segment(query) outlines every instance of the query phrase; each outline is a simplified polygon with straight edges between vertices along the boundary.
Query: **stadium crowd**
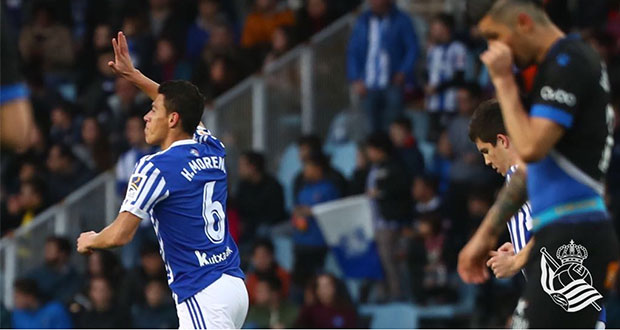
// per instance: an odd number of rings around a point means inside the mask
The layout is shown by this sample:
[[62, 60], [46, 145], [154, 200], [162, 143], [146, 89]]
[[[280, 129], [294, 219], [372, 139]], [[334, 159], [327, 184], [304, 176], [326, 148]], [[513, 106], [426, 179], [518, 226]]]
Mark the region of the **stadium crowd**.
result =
[[[455, 272], [457, 254], [491, 206], [503, 179], [486, 166], [475, 145], [468, 140], [469, 120], [479, 103], [493, 96], [492, 86], [478, 56], [487, 46], [463, 11], [420, 16], [424, 30], [411, 23], [413, 1], [370, 0], [360, 9], [361, 0], [334, 1], [322, 0], [289, 1], [159, 0], [138, 1], [36, 0], [2, 2], [2, 17], [14, 30], [21, 57], [23, 77], [28, 85], [36, 122], [29, 149], [2, 153], [0, 233], [5, 237], [103, 171], [114, 168], [118, 179], [117, 192], [122, 197], [136, 160], [157, 150], [145, 144], [143, 115], [151, 106], [146, 96], [124, 79], [114, 77], [107, 64], [114, 56], [109, 40], [117, 29], [125, 32], [135, 66], [155, 81], [182, 79], [193, 81], [205, 95], [208, 109], [215, 98], [348, 12], [357, 10], [360, 14], [350, 36], [346, 64], [352, 91], [368, 121], [367, 136], [359, 142], [355, 170], [349, 178], [332, 166], [321, 136], [303, 135], [296, 141], [302, 168], [293, 181], [293, 208], [286, 208], [285, 190], [259, 151], [242, 152], [237, 165], [238, 182], [229, 195], [227, 210], [230, 231], [240, 247], [250, 300], [247, 328], [341, 328], [368, 327], [368, 321], [356, 307], [364, 303], [413, 302], [426, 307], [462, 301], [463, 286]], [[70, 262], [74, 238], [49, 237], [44, 247], [45, 262], [15, 282], [14, 310], [2, 309], [2, 327], [27, 328], [178, 328], [176, 313], [152, 229], [145, 222], [133, 243], [119, 252], [97, 251], [87, 257], [86, 269], [78, 269]], [[329, 250], [310, 209], [313, 205], [357, 194], [368, 194], [372, 203], [376, 242], [386, 281], [365, 281], [354, 294], [342, 279], [324, 270]], [[580, 33], [601, 55], [608, 69], [616, 118], [620, 118], [620, 2], [616, 0], [565, 1], [545, 0], [550, 16], [564, 31]], [[507, 280], [491, 280], [478, 288], [474, 312], [451, 319], [423, 320], [422, 327], [503, 327], [511, 314], [524, 284], [522, 276]], [[607, 179], [606, 199], [618, 232], [620, 228], [620, 145], [615, 145]], [[288, 232], [293, 242], [294, 264], [289, 272], [276, 262], [276, 248], [269, 235], [273, 229]], [[620, 327], [620, 290], [617, 283], [607, 307], [608, 327]], [[518, 74], [525, 91], [536, 73], [534, 67]], [[434, 153], [428, 156], [421, 151], [422, 142], [432, 145]], [[616, 120], [615, 139], [620, 142], [620, 120]], [[422, 123], [411, 118], [428, 118]]]

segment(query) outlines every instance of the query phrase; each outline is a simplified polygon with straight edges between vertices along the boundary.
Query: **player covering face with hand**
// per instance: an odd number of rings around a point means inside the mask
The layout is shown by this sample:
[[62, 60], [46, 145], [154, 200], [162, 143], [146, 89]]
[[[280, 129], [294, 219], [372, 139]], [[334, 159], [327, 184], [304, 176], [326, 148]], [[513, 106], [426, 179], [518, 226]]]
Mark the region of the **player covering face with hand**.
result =
[[117, 38], [112, 41], [116, 60], [108, 64], [115, 73], [133, 83], [149, 96], [153, 101], [151, 110], [144, 116], [146, 142], [152, 145], [159, 145], [162, 151], [140, 158], [129, 181], [126, 195], [117, 218], [108, 226], [99, 232], [83, 232], [77, 240], [77, 251], [86, 254], [95, 249], [118, 247], [128, 243], [133, 237], [142, 219], [150, 219], [157, 236], [168, 279], [176, 305], [180, 328], [206, 329], [211, 328], [241, 328], [248, 310], [248, 297], [240, 264], [238, 249], [229, 232], [226, 216], [227, 182], [224, 145], [201, 126], [196, 130], [203, 112], [204, 100], [196, 86], [184, 81], [171, 81], [157, 84], [135, 69], [131, 61], [125, 36], [119, 31]]
[[[472, 117], [469, 129], [469, 136], [483, 156], [486, 164], [496, 170], [500, 174], [506, 177], [506, 184], [509, 185], [511, 176], [519, 169], [526, 169], [526, 165], [521, 160], [510, 139], [506, 132], [499, 103], [494, 99], [481, 104]], [[511, 241], [505, 243], [495, 251], [490, 251], [490, 257], [486, 263], [497, 278], [508, 278], [513, 276], [521, 270], [526, 278], [525, 267], [534, 245], [534, 239], [532, 231], [531, 205], [526, 201], [507, 223]], [[525, 300], [521, 298], [513, 316], [513, 327], [523, 327]], [[605, 329], [606, 316], [602, 310], [595, 328]], [[491, 214], [497, 216], [496, 212]]]
[[[552, 23], [539, 0], [496, 0], [478, 23], [479, 32], [489, 41], [489, 47], [481, 56], [494, 84], [505, 126], [519, 156], [527, 165], [527, 175], [519, 167], [511, 177], [510, 184], [503, 188], [491, 213], [498, 215], [483, 222], [472, 238], [459, 254], [458, 272], [466, 282], [478, 283], [488, 278], [486, 264], [489, 251], [495, 248], [503, 224], [529, 197], [536, 240], [526, 266], [528, 279], [524, 294], [524, 319], [521, 325], [534, 328], [594, 327], [600, 314], [606, 293], [611, 288], [618, 269], [618, 243], [603, 198], [603, 184], [613, 145], [613, 111], [609, 103], [609, 80], [605, 65], [595, 50], [577, 36], [567, 36]], [[514, 65], [524, 68], [534, 64], [538, 66], [532, 90], [523, 101], [513, 73]]]

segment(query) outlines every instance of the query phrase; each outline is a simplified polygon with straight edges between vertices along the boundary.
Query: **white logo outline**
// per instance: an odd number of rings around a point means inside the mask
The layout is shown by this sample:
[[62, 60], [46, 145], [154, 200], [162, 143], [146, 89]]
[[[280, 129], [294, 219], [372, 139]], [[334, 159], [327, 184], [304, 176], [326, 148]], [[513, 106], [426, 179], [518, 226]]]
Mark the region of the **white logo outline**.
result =
[[[542, 255], [540, 263], [542, 272], [540, 282], [543, 289], [557, 305], [561, 307], [568, 312], [577, 312], [591, 305], [598, 311], [601, 311], [601, 307], [595, 302], [603, 297], [592, 285], [592, 279], [589, 270], [581, 264], [588, 256], [587, 249], [581, 245], [575, 245], [574, 240], [570, 240], [570, 244], [561, 246], [557, 251], [556, 255], [563, 264], [558, 265], [555, 259], [547, 252], [545, 246], [540, 249]], [[568, 272], [572, 281], [564, 284], [559, 276], [564, 272]], [[575, 272], [580, 278], [574, 279], [569, 271]], [[557, 280], [561, 287], [556, 288]]]

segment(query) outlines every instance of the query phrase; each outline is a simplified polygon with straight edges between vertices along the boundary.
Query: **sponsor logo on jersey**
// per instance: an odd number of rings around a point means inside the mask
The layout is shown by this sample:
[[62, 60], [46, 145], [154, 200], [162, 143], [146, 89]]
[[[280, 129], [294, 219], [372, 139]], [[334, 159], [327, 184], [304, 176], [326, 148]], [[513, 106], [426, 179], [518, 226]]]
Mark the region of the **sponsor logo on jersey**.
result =
[[206, 253], [195, 250], [195, 254], [198, 260], [200, 267], [216, 264], [226, 261], [228, 257], [234, 252], [227, 246], [225, 251], [221, 253], [213, 255], [209, 257]]
[[574, 94], [565, 91], [561, 89], [554, 89], [548, 86], [543, 86], [540, 91], [540, 94], [543, 99], [547, 101], [554, 101], [563, 104], [565, 104], [572, 107], [576, 105], [576, 98]]

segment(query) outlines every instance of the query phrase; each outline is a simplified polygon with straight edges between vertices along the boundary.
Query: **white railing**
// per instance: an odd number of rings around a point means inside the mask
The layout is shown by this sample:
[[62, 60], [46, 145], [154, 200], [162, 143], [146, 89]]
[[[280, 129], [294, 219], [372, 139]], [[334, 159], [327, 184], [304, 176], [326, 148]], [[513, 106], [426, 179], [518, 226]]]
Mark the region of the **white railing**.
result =
[[296, 47], [275, 61], [266, 65], [261, 74], [249, 77], [217, 99], [214, 104], [214, 109], [207, 111], [206, 124], [226, 145], [229, 180], [234, 188], [237, 179], [236, 166], [239, 153], [249, 149], [264, 152], [270, 170], [275, 170], [279, 159], [287, 145], [295, 141], [301, 134], [313, 132], [325, 138], [332, 120], [340, 112], [350, 109], [351, 105], [348, 83], [346, 77], [346, 49], [350, 32], [355, 19], [354, 13], [341, 18], [317, 34], [307, 43]]
[[[29, 223], [17, 229], [11, 237], [3, 238], [0, 242], [0, 262], [1, 268], [0, 275], [3, 282], [1, 287], [3, 300], [7, 307], [11, 308], [13, 304], [13, 290], [12, 286], [15, 279], [26, 274], [33, 268], [43, 264], [43, 251], [46, 238], [51, 235], [56, 235], [66, 237], [71, 240], [75, 239], [81, 232], [89, 230], [99, 230], [114, 219], [118, 211], [118, 198], [115, 190], [116, 184], [114, 173], [105, 172], [69, 195], [62, 201], [38, 215]], [[73, 253], [72, 262], [77, 265], [83, 264], [84, 259]]]
[[[270, 169], [274, 170], [284, 149], [302, 134], [313, 132], [325, 137], [332, 119], [340, 112], [345, 111], [351, 107], [346, 72], [346, 48], [348, 38], [355, 16], [351, 13], [341, 18], [315, 36], [306, 44], [298, 46], [280, 58], [265, 67], [262, 74], [249, 77], [215, 100], [214, 109], [205, 112], [203, 119], [206, 124], [226, 145], [229, 183], [234, 188], [237, 178], [237, 162], [240, 152], [251, 149], [264, 152], [269, 161]], [[60, 235], [74, 240], [82, 231], [99, 230], [114, 219], [118, 210], [118, 198], [115, 191], [115, 178], [113, 173], [107, 171], [71, 194], [60, 203], [40, 214], [30, 223], [16, 230], [12, 237], [3, 238], [0, 242], [0, 278], [2, 283], [0, 296], [9, 309], [13, 306], [13, 283], [16, 278], [24, 275], [33, 268], [43, 263], [43, 250], [46, 237], [50, 235]], [[84, 259], [74, 253], [72, 261], [76, 265], [84, 264]]]

